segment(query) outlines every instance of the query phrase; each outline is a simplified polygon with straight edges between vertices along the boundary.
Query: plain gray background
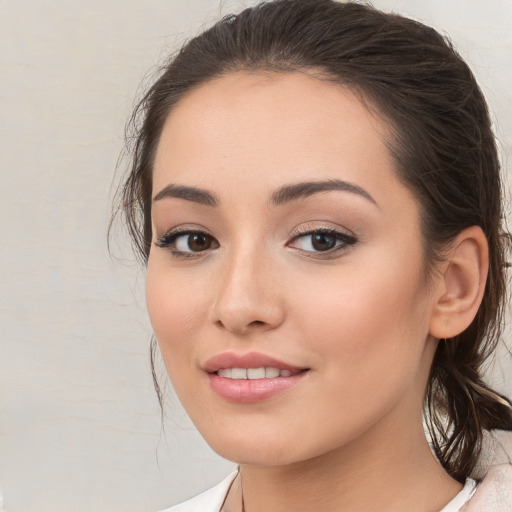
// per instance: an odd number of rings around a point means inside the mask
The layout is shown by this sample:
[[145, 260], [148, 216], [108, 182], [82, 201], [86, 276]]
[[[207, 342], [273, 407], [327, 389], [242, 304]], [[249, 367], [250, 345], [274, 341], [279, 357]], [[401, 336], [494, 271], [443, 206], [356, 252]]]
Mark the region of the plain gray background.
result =
[[[234, 466], [212, 454], [192, 427], [175, 399], [169, 401], [165, 433], [161, 432], [159, 410], [152, 386], [147, 352], [151, 330], [145, 312], [143, 290], [144, 274], [131, 259], [121, 232], [114, 252], [124, 260], [110, 260], [106, 247], [111, 182], [122, 145], [124, 125], [146, 74], [173, 48], [221, 15], [252, 2], [205, 0], [117, 0], [80, 2], [71, 0], [0, 0], [0, 180], [1, 277], [0, 438], [0, 482], [7, 512], [153, 511], [176, 503], [219, 481]], [[434, 0], [375, 0], [374, 6], [412, 16], [448, 32], [463, 56], [469, 61], [488, 98], [495, 121], [505, 168], [510, 174], [512, 149], [512, 0]], [[511, 362], [502, 346], [502, 358], [489, 376], [505, 394], [512, 395]]]

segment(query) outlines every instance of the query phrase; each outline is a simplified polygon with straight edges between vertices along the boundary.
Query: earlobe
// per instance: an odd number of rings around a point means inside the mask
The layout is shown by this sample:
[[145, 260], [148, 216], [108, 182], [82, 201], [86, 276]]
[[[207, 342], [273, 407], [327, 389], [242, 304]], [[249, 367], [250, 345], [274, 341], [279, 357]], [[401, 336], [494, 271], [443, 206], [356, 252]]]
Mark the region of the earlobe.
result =
[[441, 274], [438, 278], [437, 294], [430, 325], [430, 334], [437, 339], [454, 337], [464, 331], [472, 322], [480, 306], [485, 288], [488, 271], [488, 244], [481, 227], [473, 226], [464, 230], [454, 239], [446, 256]]

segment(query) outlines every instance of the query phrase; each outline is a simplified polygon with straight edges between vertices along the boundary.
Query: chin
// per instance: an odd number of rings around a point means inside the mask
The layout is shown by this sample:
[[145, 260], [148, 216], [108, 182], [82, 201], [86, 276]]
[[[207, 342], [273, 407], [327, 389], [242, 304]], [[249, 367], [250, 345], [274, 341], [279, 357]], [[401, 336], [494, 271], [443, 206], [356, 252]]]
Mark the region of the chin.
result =
[[203, 435], [206, 441], [213, 450], [222, 457], [235, 463], [247, 465], [270, 466], [277, 466], [290, 464], [304, 459], [303, 454], [297, 453], [281, 439], [273, 439], [268, 436], [263, 436], [263, 439], [259, 436], [249, 434], [246, 430], [238, 435], [216, 436]]
[[218, 450], [214, 449], [221, 457], [240, 465], [265, 466], [284, 466], [304, 460], [299, 457], [297, 458], [290, 457], [291, 454], [285, 455], [275, 453], [272, 449], [268, 450], [268, 449], [263, 450], [255, 448], [251, 448], [231, 446], [224, 450]]

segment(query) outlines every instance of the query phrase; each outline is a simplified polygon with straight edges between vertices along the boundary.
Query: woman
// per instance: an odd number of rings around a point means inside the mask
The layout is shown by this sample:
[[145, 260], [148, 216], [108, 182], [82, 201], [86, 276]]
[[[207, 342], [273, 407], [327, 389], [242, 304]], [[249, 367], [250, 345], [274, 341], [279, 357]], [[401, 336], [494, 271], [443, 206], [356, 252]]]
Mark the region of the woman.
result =
[[[170, 63], [142, 101], [133, 119], [141, 121], [133, 151], [133, 166], [123, 188], [123, 206], [134, 241], [147, 265], [147, 304], [154, 331], [170, 377], [183, 405], [208, 443], [223, 456], [240, 464], [240, 469], [212, 491], [172, 510], [235, 511], [454, 511], [500, 494], [492, 489], [482, 498], [474, 478], [486, 431], [512, 429], [512, 405], [482, 381], [481, 367], [499, 339], [505, 289], [505, 240], [503, 236], [499, 164], [485, 101], [468, 67], [437, 31], [413, 21], [353, 3], [340, 4], [329, 0], [277, 0], [227, 18], [189, 42]], [[511, 468], [503, 464], [486, 481], [506, 489]], [[431, 447], [425, 438], [422, 415], [431, 436]]]

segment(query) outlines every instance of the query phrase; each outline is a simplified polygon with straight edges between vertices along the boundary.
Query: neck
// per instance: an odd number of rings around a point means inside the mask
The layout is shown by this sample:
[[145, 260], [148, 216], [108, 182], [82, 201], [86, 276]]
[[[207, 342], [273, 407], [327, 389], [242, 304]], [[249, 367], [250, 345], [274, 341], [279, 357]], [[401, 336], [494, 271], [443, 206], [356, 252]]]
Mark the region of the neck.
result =
[[275, 512], [308, 512], [319, 509], [324, 512], [374, 510], [385, 512], [407, 511], [430, 512], [441, 510], [461, 489], [461, 485], [447, 475], [432, 454], [424, 435], [421, 422], [416, 430], [395, 428], [391, 438], [382, 437], [382, 432], [369, 432], [343, 447], [316, 458], [281, 466], [264, 466], [242, 465], [239, 479], [228, 497], [226, 512], [241, 512], [242, 494], [246, 512], [259, 512], [271, 510]]

